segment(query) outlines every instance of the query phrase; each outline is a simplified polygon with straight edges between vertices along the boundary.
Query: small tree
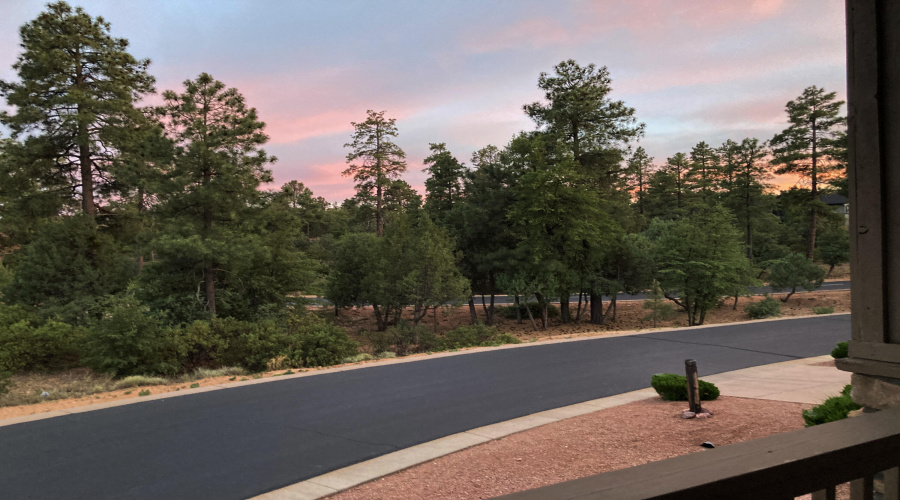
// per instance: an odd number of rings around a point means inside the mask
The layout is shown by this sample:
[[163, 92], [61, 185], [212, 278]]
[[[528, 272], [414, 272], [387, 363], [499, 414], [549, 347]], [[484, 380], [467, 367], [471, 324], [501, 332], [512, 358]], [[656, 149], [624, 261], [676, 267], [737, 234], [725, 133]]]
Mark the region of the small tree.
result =
[[674, 306], [666, 300], [664, 293], [658, 281], [654, 280], [652, 285], [650, 298], [643, 301], [643, 308], [651, 311], [643, 318], [644, 322], [649, 320], [653, 322], [653, 328], [657, 328], [657, 322], [666, 320], [670, 318], [674, 312]]
[[836, 265], [840, 265], [849, 261], [849, 233], [846, 227], [833, 227], [823, 232], [818, 240], [817, 245], [818, 256], [821, 261], [830, 266], [824, 278], [829, 277]]
[[810, 291], [820, 288], [824, 280], [825, 271], [801, 254], [793, 253], [771, 264], [768, 281], [770, 286], [773, 290], [791, 290], [781, 301], [785, 302], [800, 288]]
[[655, 241], [658, 273], [661, 286], [666, 292], [666, 297], [687, 312], [690, 326], [703, 324], [706, 312], [717, 304], [721, 297], [732, 295], [737, 287], [749, 285], [749, 262], [744, 253], [739, 233], [733, 225], [732, 216], [722, 206], [714, 206], [677, 221], [654, 220], [648, 231], [651, 240]]

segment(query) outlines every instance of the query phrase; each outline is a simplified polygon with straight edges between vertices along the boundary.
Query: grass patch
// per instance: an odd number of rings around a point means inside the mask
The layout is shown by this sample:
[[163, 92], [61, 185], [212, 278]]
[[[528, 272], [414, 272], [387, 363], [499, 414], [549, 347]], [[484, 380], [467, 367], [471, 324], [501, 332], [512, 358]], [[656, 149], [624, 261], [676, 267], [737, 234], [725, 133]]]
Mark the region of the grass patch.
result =
[[245, 368], [237, 366], [225, 367], [215, 369], [203, 368], [199, 368], [190, 373], [182, 375], [175, 380], [175, 382], [182, 383], [192, 382], [198, 380], [208, 378], [230, 376], [242, 376], [247, 374], [248, 372]]
[[150, 395], [150, 390], [148, 389], [147, 389], [140, 391], [138, 394], [139, 397], [147, 396]]
[[360, 353], [353, 356], [345, 357], [342, 361], [342, 363], [356, 363], [375, 359], [375, 357], [368, 353]]
[[839, 396], [830, 397], [821, 404], [816, 406], [809, 410], [803, 410], [802, 415], [807, 427], [840, 420], [847, 418], [849, 412], [860, 409], [862, 407], [855, 403], [850, 396], [851, 389], [851, 385], [846, 385]]
[[834, 307], [832, 306], [824, 306], [820, 307], [815, 307], [812, 309], [814, 314], [818, 315], [825, 314], [830, 314], [834, 313]]
[[138, 375], [130, 376], [117, 381], [113, 384], [113, 388], [117, 390], [120, 389], [153, 385], [164, 385], [170, 382], [166, 379], [161, 377]]
[[192, 389], [195, 388], [199, 388], [200, 386], [200, 384], [198, 383], [193, 383], [188, 387]]
[[[46, 401], [89, 396], [99, 392], [113, 391], [113, 380], [111, 376], [105, 375], [99, 375], [86, 368], [78, 368], [50, 374], [42, 373], [26, 373], [13, 375], [10, 379], [9, 392], [0, 396], [0, 406], [16, 406], [40, 403]], [[44, 392], [48, 393], [47, 397], [40, 396]]]

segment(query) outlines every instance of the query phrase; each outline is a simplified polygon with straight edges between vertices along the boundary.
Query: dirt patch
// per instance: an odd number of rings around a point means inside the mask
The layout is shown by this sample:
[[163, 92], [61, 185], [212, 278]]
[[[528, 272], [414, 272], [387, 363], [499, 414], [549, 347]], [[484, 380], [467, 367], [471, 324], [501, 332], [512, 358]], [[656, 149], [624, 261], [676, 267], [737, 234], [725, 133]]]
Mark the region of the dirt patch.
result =
[[724, 397], [703, 404], [715, 414], [707, 420], [683, 420], [679, 416], [686, 406], [685, 402], [666, 402], [659, 399], [640, 401], [542, 426], [452, 454], [346, 491], [328, 498], [344, 500], [365, 499], [443, 499], [488, 498], [691, 453], [705, 451], [699, 444], [708, 441], [720, 446], [799, 429], [805, 426], [800, 411], [811, 406], [804, 404]]
[[[620, 301], [617, 305], [615, 320], [605, 325], [591, 325], [585, 319], [580, 323], [563, 323], [557, 318], [551, 318], [547, 330], [535, 331], [526, 316], [520, 325], [513, 319], [505, 319], [499, 314], [495, 315], [495, 323], [501, 333], [510, 333], [523, 341], [591, 335], [648, 329], [652, 328], [652, 322], [642, 320], [647, 314], [641, 301]], [[787, 302], [782, 304], [782, 317], [812, 315], [814, 307], [833, 307], [835, 313], [850, 313], [850, 291], [837, 291], [825, 291], [794, 294]], [[347, 329], [349, 333], [362, 343], [366, 342], [359, 332], [376, 330], [376, 325], [371, 308], [341, 310], [335, 319], [335, 323]], [[761, 296], [739, 298], [737, 309], [733, 308], [733, 299], [723, 301], [720, 306], [709, 311], [705, 320], [706, 325], [746, 321], [751, 319], [744, 310], [747, 304], [761, 300]], [[438, 311], [436, 329], [434, 319], [430, 314], [424, 324], [440, 333], [444, 333], [457, 327], [470, 324], [471, 317], [467, 306]], [[670, 320], [658, 322], [657, 328], [688, 326], [687, 314], [679, 309]], [[480, 304], [476, 306], [479, 320], [485, 321], [485, 314]], [[775, 298], [781, 298], [785, 294], [775, 294]], [[403, 317], [412, 317], [408, 311]], [[575, 307], [573, 303], [572, 310], [574, 315]]]

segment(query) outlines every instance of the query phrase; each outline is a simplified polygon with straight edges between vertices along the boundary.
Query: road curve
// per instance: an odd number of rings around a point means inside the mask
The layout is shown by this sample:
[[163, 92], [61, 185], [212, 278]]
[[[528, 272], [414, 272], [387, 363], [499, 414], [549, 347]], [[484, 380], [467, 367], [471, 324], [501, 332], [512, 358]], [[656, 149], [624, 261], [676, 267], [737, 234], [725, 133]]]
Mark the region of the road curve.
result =
[[250, 497], [390, 452], [474, 428], [549, 409], [648, 387], [652, 373], [682, 371], [684, 358], [696, 358], [702, 376], [769, 363], [827, 354], [835, 343], [850, 337], [849, 315], [828, 316], [652, 333], [496, 350], [331, 373], [141, 403], [0, 427], [0, 495], [4, 498], [96, 498], [237, 499]]

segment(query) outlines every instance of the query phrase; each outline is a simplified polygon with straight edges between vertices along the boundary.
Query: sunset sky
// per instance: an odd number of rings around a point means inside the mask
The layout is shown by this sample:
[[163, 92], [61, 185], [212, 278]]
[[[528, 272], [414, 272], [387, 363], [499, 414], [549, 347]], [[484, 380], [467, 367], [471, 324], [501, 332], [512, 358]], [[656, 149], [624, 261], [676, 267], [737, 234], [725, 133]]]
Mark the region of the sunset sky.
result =
[[[353, 195], [353, 180], [342, 177], [353, 121], [364, 121], [367, 109], [384, 110], [398, 121], [397, 144], [407, 152], [409, 169], [403, 178], [423, 192], [422, 159], [428, 155], [428, 142], [446, 142], [454, 156], [467, 163], [472, 152], [490, 143], [503, 147], [516, 132], [535, 128], [522, 111], [522, 105], [542, 98], [537, 86], [538, 75], [566, 58], [607, 67], [613, 80], [613, 98], [625, 100], [648, 127], [640, 144], [660, 163], [678, 151], [688, 152], [700, 140], [718, 147], [724, 140], [754, 137], [766, 140], [786, 127], [785, 103], [813, 84], [846, 96], [844, 5], [843, 0], [651, 1], [294, 1], [86, 0], [69, 2], [111, 22], [113, 35], [129, 39], [134, 57], [151, 59], [158, 90], [181, 90], [181, 82], [205, 72], [242, 92], [266, 124], [271, 140], [265, 149], [280, 159], [272, 168], [277, 185], [296, 178], [333, 203]], [[0, 20], [0, 80], [16, 79], [11, 67], [19, 51], [18, 27], [36, 17], [47, 1], [4, 0]]]

